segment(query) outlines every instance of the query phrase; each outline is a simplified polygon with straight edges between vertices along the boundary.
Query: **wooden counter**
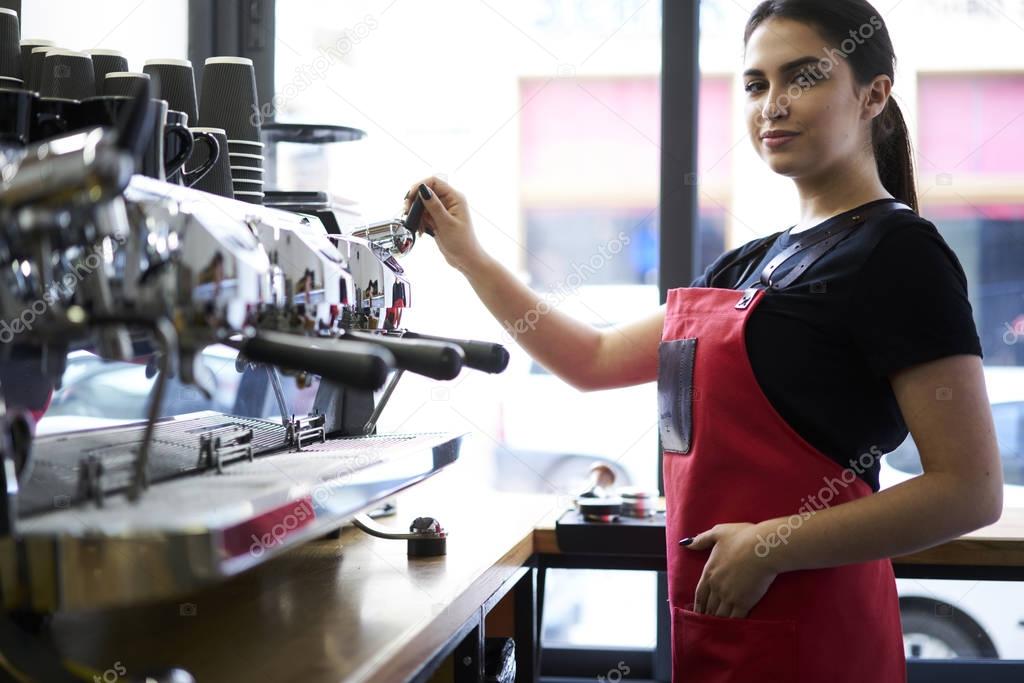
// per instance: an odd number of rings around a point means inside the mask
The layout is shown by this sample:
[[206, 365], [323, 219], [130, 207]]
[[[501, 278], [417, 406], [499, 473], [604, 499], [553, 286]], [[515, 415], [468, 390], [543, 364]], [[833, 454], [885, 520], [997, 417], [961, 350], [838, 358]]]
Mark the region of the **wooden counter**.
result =
[[[893, 558], [894, 565], [928, 565], [1017, 568], [1024, 572], [1024, 508], [1006, 509], [1001, 519], [995, 524], [975, 531], [947, 543], [909, 555]], [[555, 516], [538, 525], [534, 535], [534, 549], [536, 553], [552, 555], [561, 554], [555, 535]]]
[[972, 532], [957, 539], [938, 546], [909, 555], [894, 558], [894, 564], [925, 564], [954, 566], [961, 565], [1020, 568], [1024, 571], [1024, 508], [1011, 508], [1005, 510], [1001, 518], [997, 523]]
[[434, 515], [449, 532], [447, 556], [409, 560], [405, 542], [378, 539], [349, 527], [338, 541], [317, 541], [290, 552], [240, 576], [172, 604], [56, 616], [52, 627], [62, 655], [102, 672], [120, 661], [130, 677], [156, 665], [185, 667], [200, 683], [242, 681], [364, 682], [377, 681], [392, 683], [412, 679], [498, 591], [523, 574], [533, 552], [533, 529], [554, 511], [555, 497], [473, 491], [462, 485], [454, 468], [400, 494], [398, 519], [379, 521], [405, 527], [414, 516]]
[[[415, 515], [434, 515], [450, 533], [447, 557], [408, 560], [404, 542], [381, 540], [348, 528], [339, 541], [318, 541], [288, 553], [234, 579], [176, 602], [137, 608], [56, 616], [53, 622], [54, 641], [63, 656], [102, 672], [120, 663], [131, 677], [158, 666], [181, 666], [202, 682], [265, 681], [351, 682], [424, 680], [474, 621], [484, 616], [521, 576], [532, 577], [523, 566], [561, 555], [555, 536], [554, 524], [570, 500], [564, 496], [512, 494], [482, 491], [468, 484], [455, 467], [400, 495], [398, 518], [383, 522], [404, 528]], [[1024, 510], [1009, 510], [999, 523], [933, 549], [895, 560], [900, 565], [962, 565], [1024, 568]]]

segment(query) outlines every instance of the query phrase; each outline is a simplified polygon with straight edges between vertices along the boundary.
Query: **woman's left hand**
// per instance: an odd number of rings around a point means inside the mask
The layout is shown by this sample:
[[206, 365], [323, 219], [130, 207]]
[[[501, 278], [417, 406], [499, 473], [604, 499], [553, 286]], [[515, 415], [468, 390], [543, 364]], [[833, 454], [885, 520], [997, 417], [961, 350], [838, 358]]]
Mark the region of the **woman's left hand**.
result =
[[694, 612], [724, 617], [743, 618], [761, 600], [778, 573], [771, 565], [767, 556], [759, 556], [755, 549], [761, 541], [757, 538], [755, 525], [747, 523], [732, 523], [718, 525], [694, 537], [692, 543], [684, 547], [689, 551], [712, 550], [696, 588]]

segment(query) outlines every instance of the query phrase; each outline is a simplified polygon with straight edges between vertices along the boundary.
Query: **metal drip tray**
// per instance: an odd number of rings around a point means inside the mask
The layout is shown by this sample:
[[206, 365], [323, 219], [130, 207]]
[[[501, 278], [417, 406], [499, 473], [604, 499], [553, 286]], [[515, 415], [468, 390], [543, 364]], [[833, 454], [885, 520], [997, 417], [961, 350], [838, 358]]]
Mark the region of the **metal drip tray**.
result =
[[[217, 470], [197, 470], [156, 482], [135, 502], [122, 493], [106, 497], [101, 507], [89, 500], [63, 506], [21, 520], [16, 537], [0, 539], [0, 589], [5, 606], [41, 610], [68, 610], [130, 604], [175, 596], [238, 573], [288, 549], [336, 529], [356, 513], [434, 473], [457, 459], [464, 433], [377, 435], [335, 438], [303, 446], [301, 451], [268, 452]], [[77, 450], [59, 437], [40, 438], [50, 446], [31, 477], [65, 486], [76, 479], [60, 456], [80, 455], [103, 440], [97, 434], [94, 440], [71, 439]], [[194, 435], [228, 416], [213, 414], [167, 424], [163, 434]], [[113, 453], [133, 439], [131, 427], [115, 430], [122, 443], [106, 442]], [[154, 452], [152, 464], [171, 453], [171, 458], [184, 463], [184, 456], [169, 448]], [[283, 431], [281, 425], [263, 423]]]
[[[82, 460], [91, 456], [107, 464], [115, 474], [108, 487], [115, 492], [126, 488], [132, 481], [117, 474], [134, 459], [143, 440], [145, 424], [140, 422], [120, 427], [80, 431], [41, 437], [34, 442], [34, 462], [31, 475], [20, 491], [18, 505], [19, 516], [25, 518], [79, 505], [84, 501], [79, 487]], [[200, 441], [204, 435], [214, 435], [233, 430], [252, 430], [252, 454], [258, 455], [287, 447], [287, 429], [280, 423], [207, 411], [200, 413], [162, 419], [156, 424], [147, 469], [150, 482], [158, 482], [199, 472], [206, 468], [201, 457]]]

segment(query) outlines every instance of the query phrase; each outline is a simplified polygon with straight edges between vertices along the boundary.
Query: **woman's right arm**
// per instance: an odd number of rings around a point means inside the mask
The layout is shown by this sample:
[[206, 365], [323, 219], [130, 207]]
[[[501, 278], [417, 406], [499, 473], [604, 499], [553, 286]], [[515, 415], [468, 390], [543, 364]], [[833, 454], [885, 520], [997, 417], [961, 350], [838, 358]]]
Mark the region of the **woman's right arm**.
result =
[[[485, 252], [476, 240], [465, 197], [442, 180], [432, 176], [421, 184], [428, 186], [423, 223], [434, 231], [437, 244], [447, 262], [464, 274], [482, 302], [513, 338], [529, 355], [555, 375], [581, 391], [590, 391], [627, 386], [654, 381], [657, 376], [658, 349], [664, 318], [664, 305], [645, 318], [611, 328], [599, 329], [555, 309], [523, 283], [502, 264]], [[406, 202], [407, 210], [415, 193], [422, 191], [418, 182], [411, 190]]]
[[550, 306], [495, 259], [485, 255], [463, 271], [479, 298], [513, 338], [538, 362], [554, 374], [581, 391], [592, 391], [633, 385], [653, 381], [657, 375], [658, 347], [661, 337], [664, 318], [664, 306], [645, 318], [619, 326], [600, 329], [576, 319]]

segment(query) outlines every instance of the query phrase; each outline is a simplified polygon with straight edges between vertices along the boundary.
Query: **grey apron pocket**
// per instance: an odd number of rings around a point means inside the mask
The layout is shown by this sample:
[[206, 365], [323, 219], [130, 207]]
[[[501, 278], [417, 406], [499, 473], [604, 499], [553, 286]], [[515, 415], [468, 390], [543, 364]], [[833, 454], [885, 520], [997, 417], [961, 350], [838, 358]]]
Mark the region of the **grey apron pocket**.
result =
[[691, 446], [692, 424], [693, 376], [695, 355], [696, 337], [676, 340], [662, 341], [659, 346], [658, 387], [659, 431], [663, 450], [687, 454]]

